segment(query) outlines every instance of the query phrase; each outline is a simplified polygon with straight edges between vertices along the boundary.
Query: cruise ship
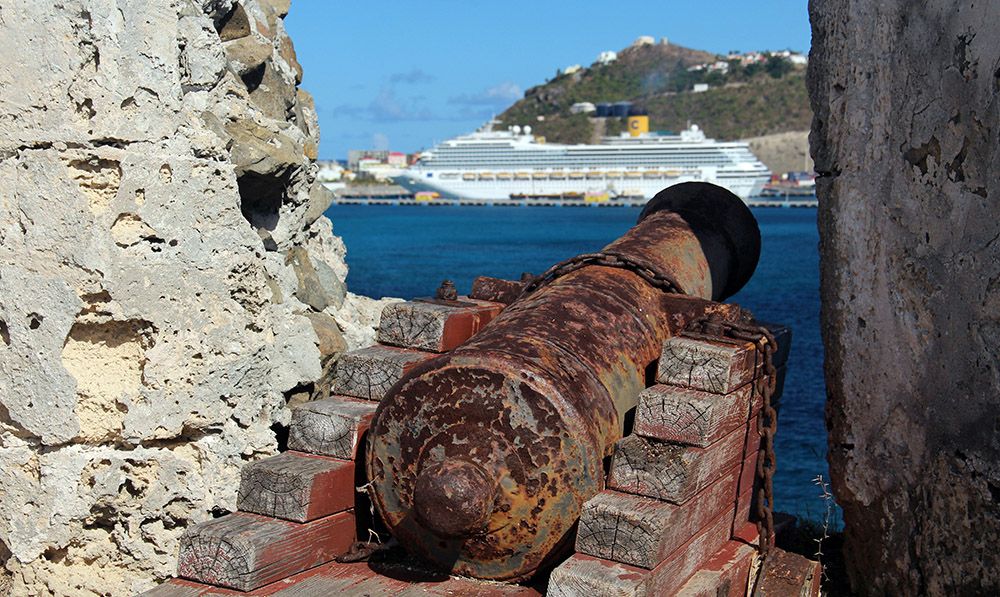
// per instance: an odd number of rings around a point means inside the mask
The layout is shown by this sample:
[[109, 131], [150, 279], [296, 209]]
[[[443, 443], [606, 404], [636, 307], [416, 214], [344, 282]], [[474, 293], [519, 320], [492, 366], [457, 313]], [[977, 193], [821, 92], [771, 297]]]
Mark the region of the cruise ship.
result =
[[629, 116], [627, 131], [616, 137], [605, 137], [599, 145], [571, 145], [548, 143], [532, 135], [531, 126], [513, 126], [504, 131], [494, 131], [492, 123], [473, 133], [445, 141], [425, 152], [402, 174], [405, 178], [446, 195], [462, 198], [492, 200], [553, 197], [613, 199], [617, 198], [648, 199], [667, 186], [690, 181], [703, 181], [723, 186], [744, 199], [760, 194], [771, 173], [744, 142], [720, 142], [707, 138], [696, 124], [678, 134], [649, 133], [647, 116]]

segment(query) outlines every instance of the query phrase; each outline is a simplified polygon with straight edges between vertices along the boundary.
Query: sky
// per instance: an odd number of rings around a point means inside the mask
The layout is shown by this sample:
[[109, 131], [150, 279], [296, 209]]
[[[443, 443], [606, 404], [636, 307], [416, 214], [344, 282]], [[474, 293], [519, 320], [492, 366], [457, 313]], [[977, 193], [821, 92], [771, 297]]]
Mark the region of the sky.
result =
[[581, 0], [510, 0], [487, 2], [479, 0], [396, 0], [370, 1], [346, 0], [294, 0], [285, 22], [305, 73], [302, 86], [315, 97], [321, 132], [320, 159], [345, 159], [349, 149], [389, 149], [410, 153], [473, 130], [523, 96], [523, 91], [553, 77], [557, 70], [575, 64], [589, 66], [603, 50], [622, 50], [640, 36], [667, 37], [671, 43], [713, 52], [789, 49], [807, 53], [811, 39], [806, 0], [728, 1], [631, 0], [626, 2]]

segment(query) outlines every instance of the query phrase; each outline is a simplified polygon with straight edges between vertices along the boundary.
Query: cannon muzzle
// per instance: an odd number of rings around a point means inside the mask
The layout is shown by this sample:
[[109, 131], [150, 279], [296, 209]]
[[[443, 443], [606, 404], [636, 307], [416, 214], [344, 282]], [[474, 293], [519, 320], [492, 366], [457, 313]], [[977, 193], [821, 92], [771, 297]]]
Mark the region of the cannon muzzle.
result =
[[370, 434], [367, 466], [378, 511], [401, 545], [453, 574], [500, 580], [523, 580], [552, 560], [572, 539], [581, 506], [604, 486], [603, 460], [622, 436], [624, 418], [647, 383], [647, 371], [659, 356], [663, 341], [692, 321], [714, 312], [731, 318], [734, 310], [714, 302], [736, 293], [752, 275], [759, 257], [760, 239], [755, 219], [742, 201], [727, 190], [706, 183], [686, 183], [665, 189], [647, 204], [634, 228], [605, 248], [602, 254], [616, 256], [617, 262], [600, 261], [559, 270], [544, 285], [514, 302], [475, 337], [451, 352], [423, 363], [401, 379], [380, 403]]

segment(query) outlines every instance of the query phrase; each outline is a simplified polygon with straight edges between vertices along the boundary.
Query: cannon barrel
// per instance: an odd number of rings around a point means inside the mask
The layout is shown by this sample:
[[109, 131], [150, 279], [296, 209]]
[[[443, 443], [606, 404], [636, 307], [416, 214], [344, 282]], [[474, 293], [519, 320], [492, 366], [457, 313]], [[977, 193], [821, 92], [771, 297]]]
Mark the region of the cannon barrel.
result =
[[628, 268], [590, 265], [571, 270], [510, 305], [480, 333], [456, 349], [414, 368], [390, 390], [378, 408], [369, 437], [367, 467], [376, 508], [402, 546], [451, 573], [494, 580], [522, 580], [550, 562], [570, 542], [583, 503], [604, 487], [603, 460], [623, 434], [623, 421], [647, 383], [647, 369], [658, 359], [663, 341], [690, 321], [722, 306], [703, 299], [720, 300], [738, 291], [753, 273], [759, 256], [760, 239], [756, 221], [743, 202], [725, 189], [704, 183], [687, 183], [666, 189], [651, 200], [633, 228], [603, 251], [635, 259], [674, 281], [678, 293], [667, 293]]

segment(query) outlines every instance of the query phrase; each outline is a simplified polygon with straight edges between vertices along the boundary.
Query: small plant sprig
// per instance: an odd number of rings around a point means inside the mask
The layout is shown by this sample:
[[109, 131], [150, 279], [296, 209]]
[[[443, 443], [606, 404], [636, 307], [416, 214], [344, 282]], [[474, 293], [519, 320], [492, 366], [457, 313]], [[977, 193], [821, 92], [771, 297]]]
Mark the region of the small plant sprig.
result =
[[820, 497], [824, 502], [825, 510], [822, 525], [822, 534], [815, 540], [817, 544], [817, 550], [815, 554], [817, 561], [820, 565], [822, 572], [822, 579], [824, 582], [829, 581], [823, 561], [823, 541], [829, 537], [829, 527], [832, 514], [832, 506], [834, 497], [830, 490], [829, 485], [825, 480], [822, 474], [818, 474], [813, 480], [813, 484], [820, 488], [821, 492]]

